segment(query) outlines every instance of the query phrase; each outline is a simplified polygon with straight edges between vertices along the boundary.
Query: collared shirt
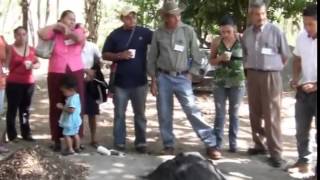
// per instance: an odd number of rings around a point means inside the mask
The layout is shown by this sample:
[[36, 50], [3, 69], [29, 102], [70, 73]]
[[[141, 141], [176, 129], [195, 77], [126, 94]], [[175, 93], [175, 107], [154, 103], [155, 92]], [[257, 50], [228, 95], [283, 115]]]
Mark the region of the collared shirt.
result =
[[129, 49], [133, 49], [137, 51], [134, 58], [129, 60], [121, 60], [117, 61], [117, 68], [115, 76], [115, 85], [124, 88], [133, 88], [141, 86], [147, 84], [147, 61], [146, 59], [148, 46], [151, 42], [153, 33], [150, 29], [142, 27], [136, 26], [130, 44], [127, 45], [128, 42], [132, 33], [132, 30], [127, 30], [122, 27], [115, 29], [107, 38], [104, 45], [102, 52], [103, 53], [107, 52], [116, 53], [122, 52]]
[[302, 76], [300, 81], [299, 84], [303, 84], [307, 83], [312, 82], [312, 83], [317, 82], [317, 38], [313, 39], [313, 38], [308, 36], [307, 32], [304, 29], [299, 35], [296, 42], [296, 46], [294, 52], [293, 50], [293, 54], [301, 58], [302, 72]]
[[253, 26], [249, 27], [244, 33], [243, 39], [243, 46], [245, 58], [244, 59], [244, 67], [247, 69], [251, 69], [269, 71], [281, 71], [284, 66], [283, 59], [287, 60], [290, 55], [290, 51], [285, 35], [281, 32], [279, 28], [274, 25], [270, 23], [266, 23], [261, 29], [257, 31]]
[[101, 58], [101, 54], [96, 44], [92, 42], [88, 41], [86, 41], [82, 51], [82, 59], [84, 67], [84, 69], [91, 69], [93, 67], [94, 63], [94, 57], [97, 56], [95, 57]]
[[155, 76], [157, 69], [173, 72], [182, 72], [190, 69], [191, 68], [196, 67], [197, 63], [190, 63], [190, 58], [192, 58], [193, 62], [198, 62], [198, 64], [201, 64], [201, 60], [197, 36], [193, 28], [185, 24], [181, 23], [177, 27], [174, 31], [170, 31], [164, 28], [166, 27], [161, 27], [155, 31], [148, 56], [148, 72], [150, 76]]
[[54, 48], [49, 63], [49, 72], [58, 73], [65, 73], [68, 66], [73, 72], [83, 69], [82, 57], [81, 56], [83, 45], [85, 38], [84, 30], [82, 28], [78, 28], [74, 30], [74, 34], [75, 33], [79, 35], [83, 41], [76, 43], [69, 39], [67, 39], [65, 35], [61, 33], [56, 32], [58, 33], [52, 31], [48, 33], [48, 39], [53, 40], [54, 42]]

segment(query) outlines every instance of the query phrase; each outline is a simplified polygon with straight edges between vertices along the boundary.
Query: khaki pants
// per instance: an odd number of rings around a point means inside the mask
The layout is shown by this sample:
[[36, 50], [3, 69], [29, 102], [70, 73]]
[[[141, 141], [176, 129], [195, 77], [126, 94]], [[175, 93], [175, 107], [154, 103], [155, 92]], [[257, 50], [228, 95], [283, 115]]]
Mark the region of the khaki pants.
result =
[[[268, 72], [262, 71], [248, 70], [247, 75], [247, 84], [249, 104], [250, 118], [252, 133], [253, 140], [255, 144], [255, 148], [262, 149], [266, 149], [268, 148], [271, 157], [281, 158], [282, 149], [281, 126], [281, 119], [280, 115], [281, 107], [282, 80], [280, 72]], [[267, 148], [266, 148], [264, 141], [266, 137], [267, 142]], [[262, 118], [264, 121], [264, 127], [262, 122]]]

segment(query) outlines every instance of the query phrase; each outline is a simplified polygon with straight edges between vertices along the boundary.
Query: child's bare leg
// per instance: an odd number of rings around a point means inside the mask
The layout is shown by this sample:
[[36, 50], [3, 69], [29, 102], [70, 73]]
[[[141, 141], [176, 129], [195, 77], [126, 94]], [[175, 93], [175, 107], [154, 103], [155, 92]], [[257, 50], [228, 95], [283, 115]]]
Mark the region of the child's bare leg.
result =
[[80, 138], [78, 134], [76, 134], [75, 136], [74, 134], [74, 139], [75, 149], [80, 149]]
[[73, 139], [69, 136], [65, 136], [64, 139], [65, 139], [65, 143], [67, 147], [68, 152], [74, 152], [72, 140]]

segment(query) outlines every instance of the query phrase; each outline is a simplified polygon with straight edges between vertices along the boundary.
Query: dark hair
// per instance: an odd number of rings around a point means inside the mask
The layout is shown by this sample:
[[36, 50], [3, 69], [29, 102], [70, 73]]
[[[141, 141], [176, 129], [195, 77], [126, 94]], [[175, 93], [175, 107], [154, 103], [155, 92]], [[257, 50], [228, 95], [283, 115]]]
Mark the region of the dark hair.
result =
[[317, 21], [317, 4], [311, 4], [307, 6], [303, 11], [303, 16], [314, 17]]
[[64, 75], [61, 81], [61, 86], [60, 86], [61, 88], [70, 89], [76, 89], [77, 87], [77, 82], [75, 77], [71, 75]]
[[64, 18], [69, 14], [74, 14], [74, 12], [70, 10], [66, 10], [64, 11], [63, 11], [61, 15], [59, 20], [57, 21], [60, 21]]
[[231, 15], [225, 15], [220, 19], [219, 24], [219, 26], [223, 26], [227, 25], [236, 26], [236, 23], [234, 19]]
[[15, 34], [20, 30], [22, 29], [23, 30], [27, 31], [27, 29], [26, 28], [22, 26], [20, 26], [16, 27], [13, 31], [14, 35]]
[[250, 5], [250, 9], [254, 8], [258, 8], [267, 7], [267, 4], [262, 0], [253, 0], [252, 4], [251, 2]]

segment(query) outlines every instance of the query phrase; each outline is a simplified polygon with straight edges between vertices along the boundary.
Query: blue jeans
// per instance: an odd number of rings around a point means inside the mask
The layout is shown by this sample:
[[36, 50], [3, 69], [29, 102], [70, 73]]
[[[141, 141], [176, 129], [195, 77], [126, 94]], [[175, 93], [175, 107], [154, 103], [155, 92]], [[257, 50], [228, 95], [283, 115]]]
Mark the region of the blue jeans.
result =
[[237, 136], [239, 125], [238, 111], [243, 98], [244, 92], [244, 87], [237, 87], [225, 88], [220, 86], [216, 86], [214, 89], [214, 98], [216, 115], [214, 125], [214, 130], [213, 132], [216, 139], [216, 147], [220, 149], [223, 140], [224, 128], [226, 112], [226, 100], [230, 101], [229, 102], [229, 122], [230, 120], [229, 127], [229, 147], [232, 151], [237, 149]]
[[[310, 135], [311, 125], [314, 117], [315, 119], [316, 125], [317, 127], [317, 92], [315, 92], [308, 94], [299, 89], [297, 92], [296, 97], [295, 111], [296, 127], [296, 134], [298, 153], [299, 157], [298, 162], [308, 164], [312, 163], [312, 147], [310, 141]], [[317, 141], [317, 137], [315, 137], [316, 139]]]
[[174, 147], [174, 143], [173, 124], [173, 95], [175, 95], [180, 103], [191, 125], [198, 136], [204, 143], [208, 147], [214, 147], [214, 138], [212, 134], [212, 128], [206, 124], [199, 109], [196, 107], [194, 94], [193, 93], [191, 81], [184, 75], [174, 76], [167, 75], [160, 72], [157, 79], [158, 89], [157, 106], [158, 114], [158, 118], [160, 127], [160, 131], [162, 138], [164, 147]]
[[115, 87], [115, 93], [113, 98], [114, 106], [114, 129], [113, 127], [114, 143], [116, 145], [126, 145], [126, 123], [125, 121], [126, 115], [125, 115], [129, 99], [131, 101], [132, 107], [134, 114], [135, 139], [135, 146], [146, 146], [146, 124], [145, 109], [147, 90], [147, 85], [142, 86], [134, 88], [123, 89], [125, 88]]

